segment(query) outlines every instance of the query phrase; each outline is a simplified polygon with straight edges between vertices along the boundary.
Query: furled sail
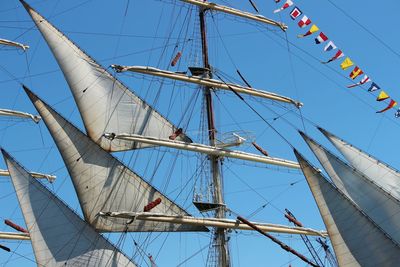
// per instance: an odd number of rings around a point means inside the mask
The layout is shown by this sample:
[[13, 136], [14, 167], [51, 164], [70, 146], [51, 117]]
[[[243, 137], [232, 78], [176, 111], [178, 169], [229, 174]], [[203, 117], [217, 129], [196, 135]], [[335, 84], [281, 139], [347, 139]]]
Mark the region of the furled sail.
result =
[[260, 15], [242, 11], [227, 6], [219, 5], [215, 3], [207, 1], [201, 0], [182, 0], [180, 1], [185, 2], [191, 4], [196, 5], [202, 8], [207, 9], [213, 10], [241, 17], [252, 20], [271, 25], [276, 26], [280, 28], [284, 31], [288, 28], [284, 23], [278, 22]]
[[322, 128], [318, 128], [328, 139], [342, 154], [351, 165], [358, 170], [363, 173], [367, 176], [374, 180], [374, 182], [383, 188], [387, 191], [394, 197], [400, 200], [400, 173], [396, 170], [390, 166], [386, 164], [357, 148], [348, 143]]
[[[400, 202], [383, 189], [378, 186], [369, 178], [348, 165], [319, 144], [304, 134], [302, 134], [303, 137], [324, 168], [332, 179], [337, 187], [351, 199], [380, 227], [392, 238], [398, 243], [400, 243]], [[342, 190], [343, 187], [345, 191]]]
[[118, 72], [124, 72], [128, 71], [151, 75], [166, 78], [177, 80], [185, 82], [192, 83], [204, 86], [208, 86], [215, 89], [219, 89], [231, 91], [231, 90], [241, 94], [245, 94], [258, 97], [269, 99], [276, 101], [292, 104], [299, 108], [303, 105], [301, 102], [297, 101], [285, 96], [279, 95], [275, 93], [265, 91], [230, 83], [226, 83], [220, 80], [212, 79], [199, 76], [188, 76], [184, 74], [159, 69], [151, 67], [141, 66], [132, 66], [110, 65]]
[[2, 152], [11, 175], [12, 180], [30, 236], [35, 256], [38, 266], [129, 266], [136, 266], [135, 264], [84, 221], [65, 204], [32, 176], [2, 149]]
[[[167, 138], [177, 130], [175, 126], [150, 106], [132, 92], [93, 59], [86, 54], [62, 33], [40, 15], [27, 4], [23, 1], [21, 1], [42, 34], [54, 55], [68, 83], [77, 104], [85, 126], [88, 136], [106, 150], [111, 151], [120, 151], [144, 147], [148, 147], [149, 145], [120, 140], [114, 143], [102, 136], [106, 132], [122, 132], [138, 134], [162, 138]], [[183, 133], [178, 138], [186, 141], [190, 140]]]
[[387, 236], [370, 218], [357, 208], [357, 206], [341, 192], [329, 183], [318, 170], [313, 167], [296, 151], [294, 151], [309, 185], [327, 229], [340, 266], [347, 266], [351, 267], [360, 266], [367, 267], [382, 266], [396, 266], [400, 260], [400, 249], [399, 245]]
[[29, 97], [42, 117], [55, 141], [70, 174], [82, 208], [85, 219], [98, 230], [105, 231], [208, 231], [205, 227], [188, 226], [170, 223], [162, 223], [131, 221], [124, 219], [99, 217], [98, 213], [102, 211], [143, 211], [145, 206], [159, 198], [161, 202], [150, 211], [171, 215], [189, 215], [183, 209], [163, 195], [126, 166], [104, 150], [55, 111], [25, 87], [24, 87]]
[[29, 48], [29, 46], [24, 44], [19, 43], [17, 42], [4, 39], [0, 38], [0, 45], [12, 46], [15, 47], [23, 49], [24, 51]]

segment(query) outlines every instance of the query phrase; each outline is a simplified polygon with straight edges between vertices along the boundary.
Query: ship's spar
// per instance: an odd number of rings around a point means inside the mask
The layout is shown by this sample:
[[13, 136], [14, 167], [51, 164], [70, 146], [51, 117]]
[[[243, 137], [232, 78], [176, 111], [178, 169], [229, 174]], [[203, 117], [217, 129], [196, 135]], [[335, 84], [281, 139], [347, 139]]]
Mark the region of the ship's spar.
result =
[[[119, 232], [134, 231], [155, 231], [155, 225], [158, 231], [203, 231], [208, 227], [213, 227], [218, 266], [231, 266], [226, 233], [227, 229], [255, 230], [263, 234], [267, 231], [282, 233], [316, 235], [325, 236], [325, 232], [299, 227], [290, 228], [283, 226], [251, 222], [238, 215], [237, 220], [225, 219], [226, 208], [222, 192], [223, 179], [220, 170], [221, 158], [230, 157], [293, 168], [302, 168], [316, 200], [328, 229], [333, 236], [333, 245], [340, 264], [346, 264], [350, 262], [350, 266], [368, 265], [379, 266], [383, 263], [391, 263], [398, 262], [399, 252], [396, 217], [398, 206], [398, 172], [346, 144], [341, 140], [323, 130], [324, 134], [334, 143], [356, 168], [340, 161], [312, 140], [303, 134], [303, 136], [335, 182], [336, 188], [322, 178], [320, 171], [314, 168], [295, 150], [299, 163], [266, 156], [260, 156], [228, 149], [217, 143], [212, 99], [213, 91], [217, 89], [232, 91], [236, 94], [246, 94], [291, 104], [300, 107], [301, 103], [286, 97], [213, 79], [212, 67], [208, 59], [205, 14], [211, 10], [222, 12], [287, 29], [284, 25], [261, 16], [251, 14], [205, 1], [193, 0], [181, 0], [187, 3], [199, 6], [200, 29], [202, 45], [203, 65], [192, 77], [147, 67], [123, 66], [113, 65], [117, 71], [132, 71], [201, 85], [206, 104], [209, 145], [194, 143], [179, 129], [128, 90], [92, 59], [83, 52], [71, 41], [25, 3], [23, 3], [52, 49], [58, 60], [68, 58], [69, 49], [77, 53], [70, 55], [84, 69], [89, 72], [89, 86], [71, 88], [74, 94], [83, 94], [76, 98], [80, 110], [87, 113], [83, 117], [89, 136], [81, 132], [25, 87], [26, 91], [54, 137], [77, 189], [79, 200], [87, 206], [83, 208], [85, 219], [98, 230]], [[190, 215], [128, 168], [110, 155], [107, 151], [120, 151], [154, 146], [163, 146], [206, 154], [210, 161], [214, 200], [215, 218], [198, 218]], [[101, 130], [90, 128], [87, 119], [92, 115], [84, 102], [96, 96], [93, 91], [100, 89], [106, 92], [107, 87], [102, 88], [90, 80], [90, 74], [102, 75], [106, 84], [110, 81], [117, 86], [114, 92], [123, 91], [128, 104], [140, 103], [144, 109], [143, 124], [153, 124], [146, 133], [147, 125], [141, 128], [142, 132], [115, 131], [119, 125], [113, 129], [99, 125]], [[7, 153], [3, 151], [8, 166], [13, 170], [11, 174], [13, 181], [22, 184], [35, 184], [32, 174], [25, 172]], [[93, 184], [94, 179], [101, 183], [101, 179], [111, 181], [112, 185], [122, 189], [122, 194], [117, 194], [111, 190], [100, 191], [105, 197], [105, 200], [92, 193], [88, 194], [86, 188], [95, 192], [100, 188]], [[74, 71], [73, 64], [62, 62], [60, 66], [71, 86], [74, 80], [66, 70]], [[4, 238], [30, 239], [34, 244], [36, 231], [33, 235], [4, 233]], [[355, 240], [366, 236], [377, 243], [364, 249]], [[272, 236], [272, 240], [288, 251], [298, 256], [311, 265], [315, 265]], [[358, 184], [368, 191], [368, 196], [355, 196], [353, 185]], [[134, 211], [118, 211], [118, 201], [128, 203], [127, 208]], [[140, 195], [139, 201], [121, 197], [132, 193]], [[375, 206], [371, 208], [371, 200], [385, 211], [376, 215]], [[343, 172], [352, 179], [341, 184]], [[110, 165], [97, 166], [94, 162], [100, 159]], [[387, 173], [382, 182], [378, 174], [382, 169]], [[37, 224], [43, 223], [46, 218], [33, 218]], [[364, 160], [353, 162], [353, 155], [357, 155]], [[357, 231], [352, 231], [349, 227], [353, 223], [358, 226]], [[384, 224], [376, 223], [377, 218], [385, 218]], [[130, 190], [140, 183], [140, 191]], [[106, 250], [111, 247], [103, 242], [102, 249]], [[52, 194], [38, 187], [47, 197]], [[33, 115], [19, 114], [21, 116], [34, 119]], [[167, 140], [168, 135], [179, 138], [175, 140]], [[99, 206], [93, 205], [93, 200], [99, 201]], [[75, 70], [79, 77], [79, 66]], [[345, 214], [340, 210], [345, 206]], [[63, 46], [64, 52], [57, 49]], [[116, 100], [115, 109], [119, 108]], [[134, 187], [132, 181], [138, 182]], [[25, 206], [32, 205], [28, 201]], [[92, 230], [91, 235], [97, 236]], [[4, 170], [4, 175], [10, 174]], [[157, 122], [162, 121], [161, 126]]]

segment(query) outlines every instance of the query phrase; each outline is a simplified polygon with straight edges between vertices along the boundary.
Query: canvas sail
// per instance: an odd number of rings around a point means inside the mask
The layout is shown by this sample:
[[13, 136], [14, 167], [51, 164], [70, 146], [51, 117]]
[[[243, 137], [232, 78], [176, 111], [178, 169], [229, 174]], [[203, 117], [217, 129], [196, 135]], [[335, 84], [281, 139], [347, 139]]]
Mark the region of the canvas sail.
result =
[[[57, 61], [73, 94], [83, 120], [88, 136], [106, 150], [111, 151], [120, 151], [138, 148], [148, 147], [150, 145], [121, 140], [111, 141], [103, 137], [103, 133], [131, 133], [161, 138], [167, 138], [177, 130], [175, 126], [150, 106], [132, 92], [93, 59], [86, 54], [68, 38], [23, 1], [21, 1], [40, 31], [49, 46]], [[178, 138], [186, 141], [191, 140], [182, 133]]]
[[4, 158], [8, 167], [10, 174], [30, 236], [36, 260], [38, 266], [113, 266], [136, 266], [135, 264], [85, 222], [65, 204], [52, 193], [48, 189], [35, 179], [21, 166], [2, 149]]
[[[303, 137], [337, 187], [351, 199], [378, 225], [392, 238], [398, 243], [400, 243], [400, 202], [383, 189], [378, 186], [369, 178], [348, 165], [316, 142], [304, 134], [302, 134]], [[341, 188], [345, 188], [344, 192]]]
[[313, 167], [296, 151], [294, 151], [309, 185], [329, 234], [332, 244], [340, 266], [352, 267], [359, 266], [373, 267], [378, 266], [396, 266], [400, 260], [400, 249], [399, 245], [387, 236], [370, 218], [357, 208], [357, 206], [341, 192], [329, 183], [318, 170]]
[[394, 197], [400, 200], [400, 174], [397, 170], [366, 153], [332, 134], [322, 128], [318, 128], [328, 139], [341, 153], [351, 165], [361, 172], [372, 179], [377, 184], [383, 188], [388, 192]]
[[98, 230], [118, 232], [125, 231], [208, 231], [203, 227], [166, 223], [144, 222], [134, 221], [127, 224], [130, 220], [124, 219], [99, 217], [98, 213], [102, 211], [143, 211], [145, 206], [159, 198], [162, 202], [150, 211], [170, 215], [189, 215], [189, 214], [154, 188], [126, 166], [104, 150], [35, 95], [24, 87], [28, 95], [46, 124], [62, 156], [71, 177], [81, 205], [85, 219]]

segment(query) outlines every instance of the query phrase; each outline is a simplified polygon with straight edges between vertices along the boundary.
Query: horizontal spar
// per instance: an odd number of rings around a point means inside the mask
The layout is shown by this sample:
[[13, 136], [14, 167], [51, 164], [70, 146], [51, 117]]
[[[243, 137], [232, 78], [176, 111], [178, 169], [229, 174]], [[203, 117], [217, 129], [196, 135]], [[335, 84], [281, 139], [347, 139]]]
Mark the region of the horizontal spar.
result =
[[30, 237], [28, 233], [23, 233], [5, 232], [0, 232], [0, 239], [15, 240], [30, 240]]
[[[47, 179], [51, 184], [56, 178], [56, 176], [48, 174], [39, 173], [35, 172], [30, 172], [30, 175], [35, 178], [42, 179]], [[8, 170], [0, 169], [0, 176], [10, 176], [10, 174]]]
[[[249, 225], [242, 223], [237, 220], [228, 219], [220, 218], [199, 218], [188, 216], [176, 216], [160, 214], [156, 213], [138, 212], [100, 212], [99, 215], [106, 217], [123, 218], [131, 220], [140, 220], [160, 222], [165, 222], [179, 224], [186, 224], [202, 226], [209, 227], [214, 227], [230, 229], [247, 230], [253, 230]], [[253, 224], [263, 231], [269, 232], [291, 234], [296, 234], [317, 236], [326, 237], [328, 233], [325, 231], [319, 231], [307, 228], [299, 227], [289, 227], [281, 225], [273, 224], [259, 223], [253, 222]]]
[[158, 146], [162, 146], [191, 151], [215, 156], [220, 157], [225, 157], [234, 158], [256, 162], [280, 166], [290, 168], [299, 169], [300, 167], [297, 162], [276, 158], [256, 155], [239, 151], [231, 150], [224, 148], [220, 148], [212, 146], [204, 145], [205, 144], [188, 143], [180, 141], [175, 141], [167, 139], [161, 139], [150, 137], [145, 137], [140, 135], [130, 134], [118, 134], [108, 133], [104, 135], [106, 138], [124, 140], [150, 144]]
[[228, 90], [229, 91], [233, 90], [237, 93], [251, 95], [256, 97], [260, 97], [286, 103], [292, 104], [299, 108], [303, 105], [301, 102], [292, 99], [288, 97], [282, 96], [271, 92], [255, 89], [250, 87], [246, 87], [235, 84], [225, 83], [221, 81], [213, 79], [205, 78], [198, 76], [188, 76], [184, 74], [167, 71], [151, 67], [143, 66], [132, 66], [110, 65], [118, 72], [124, 72], [129, 71], [149, 75], [172, 79], [190, 83], [198, 84], [203, 86], [207, 86], [216, 89]]
[[16, 47], [23, 49], [24, 51], [29, 48], [29, 46], [24, 44], [19, 43], [17, 42], [4, 39], [0, 38], [0, 45], [4, 45]]
[[29, 113], [12, 110], [6, 109], [0, 109], [0, 115], [3, 116], [10, 116], [22, 118], [27, 118], [32, 120], [36, 123], [38, 123], [41, 119], [41, 117], [37, 115], [33, 115]]
[[220, 5], [206, 1], [202, 0], [180, 0], [183, 2], [199, 6], [205, 9], [209, 9], [241, 17], [252, 20], [271, 25], [276, 26], [280, 28], [285, 32], [288, 27], [284, 23], [273, 20], [257, 14], [254, 14], [236, 9], [226, 6]]

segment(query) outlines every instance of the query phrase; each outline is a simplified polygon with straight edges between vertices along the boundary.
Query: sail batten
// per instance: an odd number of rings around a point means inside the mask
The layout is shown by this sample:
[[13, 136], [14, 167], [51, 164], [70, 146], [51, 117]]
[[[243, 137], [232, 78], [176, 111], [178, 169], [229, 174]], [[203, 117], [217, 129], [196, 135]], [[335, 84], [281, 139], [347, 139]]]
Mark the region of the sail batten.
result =
[[254, 14], [236, 9], [227, 6], [219, 5], [215, 3], [210, 2], [201, 0], [180, 0], [183, 2], [198, 6], [205, 9], [209, 9], [241, 17], [259, 22], [279, 27], [280, 28], [284, 31], [288, 28], [284, 23], [275, 21], [258, 14]]
[[241, 94], [245, 94], [253, 96], [258, 97], [269, 99], [276, 101], [292, 104], [299, 108], [303, 105], [301, 102], [292, 99], [288, 97], [279, 95], [274, 93], [260, 90], [248, 87], [244, 87], [236, 84], [225, 83], [221, 81], [197, 76], [188, 76], [184, 74], [169, 71], [161, 70], [156, 68], [143, 66], [132, 66], [110, 65], [118, 72], [125, 72], [127, 71], [134, 72], [172, 79], [195, 84], [212, 87], [216, 89], [228, 90], [229, 91], [233, 90]]
[[152, 209], [156, 212], [160, 212], [172, 215], [189, 215], [186, 211], [164, 195], [118, 160], [111, 155], [65, 119], [25, 87], [27, 94], [43, 119], [51, 134], [61, 154], [73, 182], [85, 219], [99, 231], [110, 232], [136, 231], [140, 232], [151, 231], [208, 231], [203, 227], [196, 227], [163, 223], [144, 223], [134, 222], [127, 225], [127, 220], [100, 218], [96, 215], [104, 209], [113, 210], [125, 210], [136, 211], [143, 210], [144, 206], [158, 198], [162, 199], [161, 203]]
[[169, 147], [178, 149], [191, 151], [210, 155], [222, 157], [227, 157], [263, 163], [279, 166], [290, 168], [299, 169], [299, 166], [297, 162], [276, 158], [264, 156], [238, 151], [217, 147], [194, 143], [189, 143], [185, 142], [166, 139], [158, 139], [156, 138], [138, 135], [133, 135], [121, 133], [122, 134], [116, 134], [107, 134], [105, 135], [114, 140], [117, 139], [130, 140], [135, 142], [142, 143], [152, 144], [152, 145]]
[[136, 266], [132, 261], [85, 222], [64, 203], [33, 177], [6, 152], [2, 150], [3, 155], [11, 175], [12, 180], [29, 233], [38, 266], [88, 266], [92, 267], [99, 266], [103, 267], [110, 266], [121, 266], [132, 267]]
[[[156, 110], [142, 99], [131, 91], [110, 73], [92, 58], [83, 51], [42, 16], [23, 1], [21, 1], [44, 38], [58, 63], [70, 88], [76, 102], [85, 126], [88, 136], [108, 151], [121, 151], [141, 148], [149, 145], [140, 145], [130, 142], [124, 141], [114, 142], [111, 144], [109, 140], [103, 137], [104, 132], [116, 132], [120, 131], [139, 134], [143, 134], [156, 137], [167, 137], [178, 129], [169, 121]], [[183, 134], [178, 137], [184, 140], [188, 138]]]
[[327, 181], [319, 171], [308, 163], [301, 154], [295, 150], [295, 154], [300, 164], [318, 207], [326, 227], [338, 260], [339, 266], [396, 266], [400, 259], [400, 246], [392, 239], [364, 213], [342, 192]]
[[397, 230], [400, 229], [400, 202], [384, 189], [375, 183], [374, 180], [364, 175], [344, 162], [314, 140], [302, 133], [303, 137], [337, 187], [359, 206], [363, 211], [393, 239], [398, 243], [400, 243], [400, 232]]

